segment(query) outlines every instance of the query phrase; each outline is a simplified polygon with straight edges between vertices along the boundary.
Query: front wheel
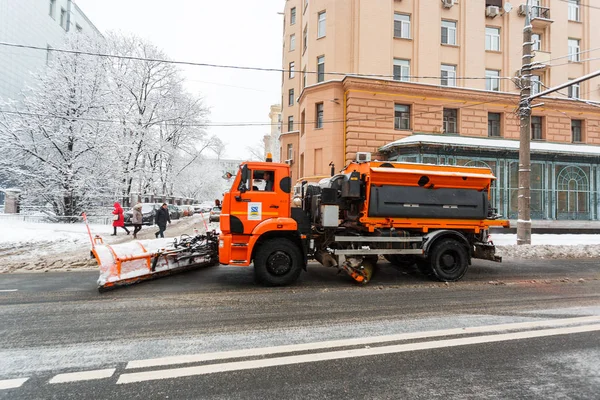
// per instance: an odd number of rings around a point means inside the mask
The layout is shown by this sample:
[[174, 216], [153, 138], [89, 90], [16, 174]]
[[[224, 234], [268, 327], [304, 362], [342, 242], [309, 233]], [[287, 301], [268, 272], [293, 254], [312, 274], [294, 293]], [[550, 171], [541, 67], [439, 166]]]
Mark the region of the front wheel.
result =
[[270, 239], [260, 245], [254, 258], [254, 264], [255, 276], [257, 281], [268, 286], [282, 286], [291, 284], [297, 280], [302, 270], [303, 258], [298, 246], [288, 239]]
[[469, 259], [468, 249], [461, 243], [453, 239], [444, 239], [435, 244], [429, 258], [431, 271], [431, 275], [440, 281], [447, 282], [456, 281], [462, 278], [468, 269]]

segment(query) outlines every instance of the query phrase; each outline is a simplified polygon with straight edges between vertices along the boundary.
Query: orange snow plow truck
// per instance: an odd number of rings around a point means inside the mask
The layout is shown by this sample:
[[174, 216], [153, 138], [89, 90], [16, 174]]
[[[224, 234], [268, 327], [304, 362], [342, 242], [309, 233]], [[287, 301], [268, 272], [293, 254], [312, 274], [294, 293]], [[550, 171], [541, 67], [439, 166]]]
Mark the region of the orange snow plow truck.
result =
[[270, 286], [286, 285], [295, 282], [310, 259], [345, 272], [358, 282], [367, 283], [371, 278], [380, 256], [397, 265], [417, 265], [420, 271], [433, 279], [441, 281], [456, 281], [464, 276], [473, 258], [501, 261], [488, 237], [489, 227], [509, 227], [509, 222], [500, 218], [490, 206], [490, 186], [495, 178], [489, 169], [482, 168], [371, 161], [350, 163], [341, 173], [322, 180], [316, 185], [303, 185], [300, 196], [291, 198], [292, 184], [288, 165], [269, 162], [246, 162], [241, 165], [231, 189], [223, 198], [218, 249], [220, 264], [247, 266], [253, 264], [257, 281]]
[[339, 174], [322, 179], [318, 183], [303, 181], [293, 197], [289, 165], [270, 162], [246, 162], [241, 165], [229, 192], [224, 196], [220, 218], [220, 234], [214, 231], [191, 236], [185, 235], [169, 243], [164, 239], [107, 245], [98, 237], [92, 241], [92, 252], [100, 266], [99, 290], [103, 290], [173, 273], [177, 271], [221, 264], [243, 266], [253, 265], [257, 281], [270, 286], [286, 285], [294, 282], [312, 259], [346, 273], [357, 282], [366, 283], [370, 280], [381, 255], [394, 265], [415, 265], [427, 276], [440, 281], [456, 281], [464, 276], [473, 258], [501, 261], [488, 237], [489, 227], [509, 227], [508, 221], [499, 219], [489, 202], [490, 187], [494, 179], [490, 169], [389, 162], [352, 162]]

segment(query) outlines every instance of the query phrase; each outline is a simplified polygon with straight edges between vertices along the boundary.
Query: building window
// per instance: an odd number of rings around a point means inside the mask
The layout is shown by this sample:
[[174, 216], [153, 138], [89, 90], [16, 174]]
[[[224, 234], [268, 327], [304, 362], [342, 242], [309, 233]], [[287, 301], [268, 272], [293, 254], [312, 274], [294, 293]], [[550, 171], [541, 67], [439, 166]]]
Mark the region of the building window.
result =
[[540, 77], [541, 76], [533, 75], [531, 77], [531, 81], [530, 86], [531, 90], [530, 94], [533, 95], [537, 94], [541, 92], [542, 83]]
[[289, 160], [293, 160], [293, 145], [291, 144], [287, 144], [287, 159]]
[[500, 84], [499, 75], [500, 75], [499, 71], [495, 70], [486, 70], [486, 90], [493, 91], [499, 91], [499, 82]]
[[288, 127], [288, 132], [290, 132], [294, 130], [294, 117], [292, 116], [288, 116], [288, 124], [287, 129]]
[[49, 7], [49, 16], [51, 16], [54, 20], [55, 18], [56, 0], [50, 0]]
[[50, 65], [49, 64], [52, 60], [52, 50], [51, 52], [52, 47], [48, 44], [47, 46], [46, 61], [46, 65]]
[[295, 62], [290, 62], [289, 65], [289, 78], [291, 79], [295, 77]]
[[60, 26], [64, 29], [66, 30], [67, 26], [67, 17], [66, 10], [63, 8], [61, 8], [60, 15]]
[[410, 130], [410, 105], [395, 104], [394, 113], [394, 129], [399, 130]]
[[410, 61], [402, 59], [394, 59], [393, 68], [393, 79], [401, 81], [410, 81]]
[[488, 115], [488, 137], [500, 137], [501, 135], [501, 114], [499, 113], [495, 113], [489, 112]]
[[441, 27], [441, 44], [456, 45], [456, 22], [454, 21], [442, 20]]
[[569, 98], [578, 99], [580, 98], [580, 86], [579, 82], [568, 87], [568, 96]]
[[443, 125], [444, 133], [455, 134], [458, 132], [457, 125], [457, 109], [453, 109], [443, 108]]
[[303, 31], [303, 54], [306, 51], [307, 47], [307, 27], [306, 25]]
[[582, 132], [582, 120], [572, 120], [571, 122], [572, 142], [574, 143], [583, 142], [582, 137], [583, 139]]
[[324, 81], [325, 69], [325, 56], [320, 56], [318, 57], [317, 58], [317, 82], [322, 82]]
[[542, 117], [538, 116], [531, 116], [531, 139], [534, 140], [541, 140], [543, 139], [542, 128]]
[[307, 77], [306, 71], [306, 67], [304, 67], [302, 73], [302, 88], [304, 89], [306, 87]]
[[301, 136], [303, 136], [305, 132], [306, 121], [305, 114], [305, 110], [303, 109], [301, 113], [301, 117], [300, 126], [299, 128], [301, 133]]
[[541, 35], [539, 34], [534, 33], [533, 35], [532, 33], [532, 40], [533, 44], [532, 46], [532, 50], [536, 51], [540, 51], [542, 50]]
[[288, 101], [288, 105], [291, 106], [293, 106], [294, 102], [294, 89], [289, 89]]
[[324, 113], [323, 107], [323, 103], [317, 103], [316, 106], [315, 124], [315, 128], [323, 128], [323, 111]]
[[496, 51], [500, 51], [500, 28], [486, 27], [485, 46], [485, 50]]
[[294, 25], [296, 22], [296, 7], [292, 7], [290, 11], [290, 25]]
[[441, 64], [441, 85], [444, 86], [456, 86], [456, 66], [452, 65]]
[[406, 38], [406, 39], [410, 38], [410, 15], [395, 13], [394, 16], [394, 37], [397, 38]]
[[325, 36], [326, 34], [326, 13], [325, 11], [318, 13], [317, 38], [321, 38]]
[[578, 62], [580, 61], [580, 40], [578, 39], [568, 39], [568, 56], [569, 61]]
[[580, 21], [580, 0], [568, 0], [568, 20], [573, 21]]
[[290, 51], [294, 51], [295, 49], [295, 34], [291, 34], [293, 35], [290, 35]]

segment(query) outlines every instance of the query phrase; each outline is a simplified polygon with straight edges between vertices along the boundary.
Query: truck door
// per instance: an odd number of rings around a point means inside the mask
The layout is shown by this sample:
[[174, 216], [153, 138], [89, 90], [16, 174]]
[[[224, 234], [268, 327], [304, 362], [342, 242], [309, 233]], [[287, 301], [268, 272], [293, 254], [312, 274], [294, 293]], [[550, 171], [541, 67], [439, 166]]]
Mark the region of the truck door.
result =
[[290, 194], [281, 189], [281, 184], [285, 169], [267, 166], [254, 167], [246, 165], [242, 168], [247, 167], [247, 178], [245, 184], [245, 191], [241, 191], [232, 199], [231, 214], [231, 229], [232, 233], [236, 233], [251, 234], [256, 226], [265, 220], [274, 218], [285, 217], [289, 217], [289, 208]]

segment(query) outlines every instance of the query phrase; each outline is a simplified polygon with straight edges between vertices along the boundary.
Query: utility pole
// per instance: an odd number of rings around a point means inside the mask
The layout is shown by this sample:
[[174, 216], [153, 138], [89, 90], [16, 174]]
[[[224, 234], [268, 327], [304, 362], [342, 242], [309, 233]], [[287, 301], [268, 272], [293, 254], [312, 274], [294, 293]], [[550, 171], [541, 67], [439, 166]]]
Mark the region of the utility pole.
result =
[[526, 6], [527, 10], [523, 32], [523, 50], [521, 74], [521, 87], [519, 107], [520, 125], [520, 138], [518, 179], [519, 183], [518, 195], [517, 245], [531, 244], [530, 191], [530, 176], [531, 172], [530, 153], [531, 127], [531, 101], [530, 97], [531, 93], [532, 49], [532, 32], [530, 0], [527, 0]]

